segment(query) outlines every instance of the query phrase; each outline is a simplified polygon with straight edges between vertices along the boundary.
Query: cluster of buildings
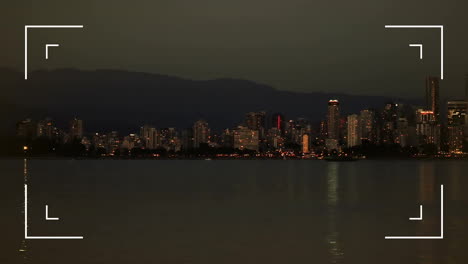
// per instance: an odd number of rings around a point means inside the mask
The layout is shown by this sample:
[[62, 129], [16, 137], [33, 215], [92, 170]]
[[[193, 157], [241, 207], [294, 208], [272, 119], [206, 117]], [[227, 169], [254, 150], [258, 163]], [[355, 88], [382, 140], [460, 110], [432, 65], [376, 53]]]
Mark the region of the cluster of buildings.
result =
[[316, 156], [333, 151], [340, 152], [348, 149], [357, 149], [362, 145], [398, 145], [402, 147], [426, 148], [430, 147], [440, 153], [461, 154], [468, 139], [467, 100], [455, 100], [446, 102], [446, 122], [442, 121], [439, 93], [439, 80], [435, 77], [427, 77], [426, 82], [426, 102], [424, 106], [415, 106], [390, 102], [384, 105], [382, 109], [363, 109], [359, 113], [343, 116], [340, 111], [340, 101], [333, 99], [328, 101], [326, 118], [319, 124], [314, 124], [303, 118], [288, 121], [282, 113], [252, 112], [246, 113], [243, 123], [236, 127], [225, 129], [219, 133], [212, 131], [207, 121], [197, 120], [192, 127], [180, 130], [173, 127], [161, 129], [151, 125], [143, 125], [138, 133], [121, 136], [118, 132], [85, 134], [82, 120], [76, 119], [71, 120], [67, 131], [56, 128], [54, 122], [50, 119], [35, 122], [29, 119], [17, 122], [17, 136], [24, 139], [46, 138], [58, 144], [78, 142], [88, 149], [100, 150], [103, 155], [115, 155], [123, 150], [130, 151], [135, 149], [162, 150], [173, 153], [199, 151], [210, 149], [231, 149], [254, 152], [260, 155], [287, 155]]
[[[440, 90], [438, 77], [426, 77], [426, 93], [424, 106], [412, 106], [401, 104], [387, 103], [381, 111], [366, 109], [357, 114], [348, 115], [345, 120], [340, 120], [339, 114], [339, 103], [335, 100], [330, 100], [328, 114], [328, 133], [326, 141], [327, 148], [339, 148], [339, 142], [346, 142], [346, 147], [354, 147], [365, 143], [382, 144], [397, 144], [403, 147], [431, 147], [437, 152], [456, 154], [461, 154], [468, 139], [468, 129], [467, 100], [451, 100], [446, 102], [446, 122], [443, 122], [439, 94]], [[340, 131], [340, 123], [346, 123], [346, 128], [343, 128], [341, 136], [336, 136]], [[467, 77], [467, 96], [468, 94], [468, 75]], [[334, 130], [331, 134], [330, 129]]]

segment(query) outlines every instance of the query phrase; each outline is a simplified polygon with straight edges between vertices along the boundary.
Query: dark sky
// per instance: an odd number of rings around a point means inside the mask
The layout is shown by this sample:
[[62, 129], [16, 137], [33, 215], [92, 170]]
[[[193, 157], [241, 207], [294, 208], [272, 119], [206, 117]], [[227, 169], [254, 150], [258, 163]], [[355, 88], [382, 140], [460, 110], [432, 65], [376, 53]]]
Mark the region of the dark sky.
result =
[[[441, 85], [443, 96], [458, 97], [464, 96], [464, 76], [468, 69], [468, 2], [431, 0], [412, 1], [404, 0], [323, 0], [319, 1], [305, 0], [154, 0], [137, 1], [121, 0], [66, 1], [62, 0], [20, 1], [2, 2], [0, 65], [23, 70], [24, 24], [83, 24], [85, 29], [32, 29], [29, 36], [30, 69], [66, 67], [85, 69], [110, 68], [159, 73], [195, 79], [207, 79], [224, 77], [241, 78], [269, 84], [279, 89], [295, 91], [318, 91], [410, 97], [422, 96], [424, 89], [424, 76], [429, 74], [439, 76], [440, 33], [438, 29], [385, 29], [384, 24], [441, 24], [445, 26], [445, 79]], [[44, 60], [44, 46], [49, 43], [58, 43], [62, 46], [52, 50], [49, 61]], [[424, 47], [424, 60], [419, 60], [419, 49], [407, 47], [411, 43], [422, 43]]]

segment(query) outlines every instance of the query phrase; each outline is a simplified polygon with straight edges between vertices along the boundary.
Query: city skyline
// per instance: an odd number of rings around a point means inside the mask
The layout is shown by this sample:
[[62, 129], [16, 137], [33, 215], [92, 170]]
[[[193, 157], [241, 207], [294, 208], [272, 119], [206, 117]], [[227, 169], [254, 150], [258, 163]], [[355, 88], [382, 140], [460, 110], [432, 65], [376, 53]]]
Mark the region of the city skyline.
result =
[[340, 101], [336, 99], [329, 99], [327, 105], [327, 114], [318, 126], [306, 119], [297, 117], [289, 118], [278, 112], [254, 111], [245, 114], [243, 122], [231, 126], [220, 131], [211, 130], [208, 121], [201, 119], [194, 122], [192, 127], [183, 129], [172, 127], [163, 128], [148, 124], [141, 125], [139, 132], [123, 135], [116, 131], [108, 133], [84, 132], [84, 121], [76, 118], [70, 120], [68, 132], [56, 128], [51, 120], [41, 120], [36, 123], [29, 119], [17, 123], [17, 136], [27, 141], [36, 138], [44, 137], [62, 144], [78, 140], [88, 151], [92, 145], [94, 149], [102, 148], [112, 156], [116, 150], [127, 149], [162, 149], [175, 152], [206, 148], [222, 148], [254, 151], [260, 153], [302, 151], [302, 156], [311, 153], [340, 152], [366, 145], [385, 146], [397, 145], [403, 149], [412, 148], [423, 153], [444, 153], [461, 154], [465, 153], [468, 145], [468, 104], [466, 100], [447, 100], [446, 121], [440, 118], [440, 89], [437, 77], [426, 77], [425, 106], [420, 106], [389, 102], [379, 109], [365, 108], [356, 113], [345, 115], [340, 114]]

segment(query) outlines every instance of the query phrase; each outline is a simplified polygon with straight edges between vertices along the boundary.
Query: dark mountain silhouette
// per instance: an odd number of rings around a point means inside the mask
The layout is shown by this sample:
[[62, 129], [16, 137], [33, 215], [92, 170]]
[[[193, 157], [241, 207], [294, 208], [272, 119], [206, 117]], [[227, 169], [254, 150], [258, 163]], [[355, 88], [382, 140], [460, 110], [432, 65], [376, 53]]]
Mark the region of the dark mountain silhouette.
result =
[[245, 80], [229, 79], [221, 79], [197, 81], [155, 74], [110, 70], [83, 71], [72, 69], [62, 69], [50, 71], [40, 71], [30, 72], [28, 80], [24, 80], [23, 73], [7, 69], [0, 69], [0, 87], [2, 87], [1, 106], [2, 132], [13, 133], [17, 121], [26, 118], [41, 119], [50, 116], [63, 125], [75, 116], [85, 120], [86, 132], [117, 130], [124, 132], [137, 131], [140, 126], [147, 123], [160, 127], [188, 127], [199, 118], [205, 118], [214, 129], [232, 127], [242, 121], [246, 112], [263, 110], [271, 112], [281, 112], [288, 118], [304, 117], [312, 121], [317, 122], [325, 118], [328, 99], [340, 99], [343, 114], [356, 113], [365, 108], [381, 108], [385, 102], [392, 101], [415, 103], [415, 100], [389, 98], [377, 96], [362, 96], [327, 93], [302, 93], [277, 90], [269, 86]]

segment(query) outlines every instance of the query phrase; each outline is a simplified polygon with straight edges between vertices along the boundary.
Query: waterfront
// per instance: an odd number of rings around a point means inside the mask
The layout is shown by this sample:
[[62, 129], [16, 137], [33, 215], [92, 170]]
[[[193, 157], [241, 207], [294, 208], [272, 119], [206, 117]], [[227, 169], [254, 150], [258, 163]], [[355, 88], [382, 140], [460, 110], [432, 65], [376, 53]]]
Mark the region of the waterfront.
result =
[[[467, 259], [468, 229], [464, 224], [468, 222], [468, 194], [464, 191], [468, 186], [468, 161], [364, 161], [345, 163], [299, 160], [294, 161], [256, 160], [231, 161], [123, 160], [35, 160], [27, 161], [26, 175], [29, 188], [29, 215], [30, 235], [84, 235], [84, 241], [23, 240], [24, 160], [1, 160], [2, 173], [1, 198], [3, 231], [1, 263], [81, 263], [363, 263], [465, 263]], [[440, 231], [440, 184], [445, 187], [445, 238], [441, 240], [384, 240], [385, 235], [438, 235]], [[48, 203], [51, 215], [60, 217], [60, 221], [44, 221], [44, 207]], [[409, 221], [408, 217], [416, 217], [419, 213], [419, 204], [424, 206], [424, 221]]]

